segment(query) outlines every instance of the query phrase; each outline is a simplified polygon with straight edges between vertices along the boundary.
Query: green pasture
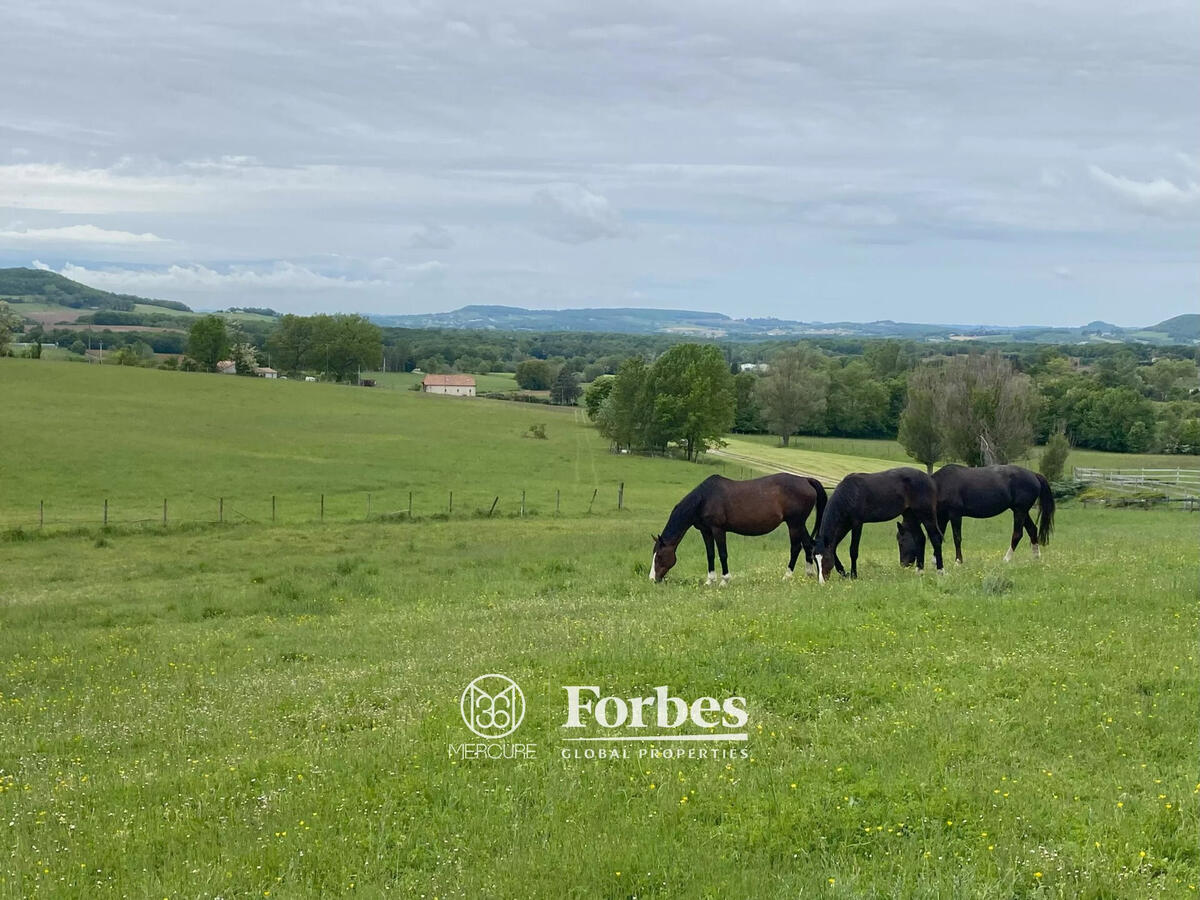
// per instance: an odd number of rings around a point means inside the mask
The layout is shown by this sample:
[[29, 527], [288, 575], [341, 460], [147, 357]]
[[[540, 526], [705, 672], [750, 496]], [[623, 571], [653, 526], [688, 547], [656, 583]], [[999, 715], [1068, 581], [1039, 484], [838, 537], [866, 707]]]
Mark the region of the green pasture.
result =
[[[886, 439], [847, 438], [810, 436], [793, 436], [787, 449], [780, 447], [778, 437], [769, 435], [735, 435], [730, 438], [741, 445], [737, 452], [750, 456], [761, 455], [764, 460], [772, 462], [790, 460], [793, 453], [823, 453], [876, 461], [885, 461], [893, 465], [916, 465], [897, 441]], [[1073, 448], [1068, 458], [1067, 466], [1103, 468], [1171, 468], [1200, 469], [1200, 457], [1192, 455], [1116, 453], [1078, 448]], [[1036, 469], [1043, 448], [1036, 447], [1023, 459], [1018, 462]], [[797, 461], [791, 467], [801, 467]], [[871, 471], [875, 469], [865, 468], [860, 471]]]
[[[703, 542], [689, 536], [666, 583], [648, 581], [650, 540], [681, 493], [717, 467], [613, 455], [573, 411], [315, 384], [0, 360], [0, 560], [0, 897], [318, 897], [343, 895], [437, 897], [1188, 897], [1198, 884], [1195, 518], [1187, 512], [1064, 508], [1041, 561], [1024, 546], [1004, 565], [1008, 518], [966, 523], [963, 566], [921, 576], [898, 567], [891, 524], [867, 526], [857, 581], [783, 580], [786, 536], [730, 537], [731, 585], [705, 588]], [[564, 759], [565, 684], [631, 698], [665, 685], [680, 698], [744, 696], [749, 714], [747, 759]], [[355, 502], [336, 515], [226, 524], [140, 522], [15, 529], [39, 493], [59, 502], [152, 494], [312, 497], [322, 486]], [[504, 672], [524, 688], [527, 716], [511, 740], [537, 744], [533, 759], [451, 759], [447, 747], [473, 739], [459, 715], [459, 696], [473, 677]], [[415, 521], [359, 509], [366, 491], [434, 497], [466, 483], [505, 497], [504, 513], [488, 519], [471, 510]], [[518, 519], [510, 499], [526, 488], [532, 514]], [[548, 441], [521, 437], [531, 421], [546, 421]], [[624, 480], [628, 508], [615, 510], [615, 484]], [[564, 492], [559, 516], [547, 504], [554, 484]]]

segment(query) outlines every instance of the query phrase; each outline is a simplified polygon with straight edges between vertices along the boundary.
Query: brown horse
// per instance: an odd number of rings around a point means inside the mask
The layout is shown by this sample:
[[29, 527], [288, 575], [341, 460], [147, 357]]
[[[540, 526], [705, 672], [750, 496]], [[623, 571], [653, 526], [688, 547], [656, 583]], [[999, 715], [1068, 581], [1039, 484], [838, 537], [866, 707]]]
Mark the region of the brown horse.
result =
[[[822, 584], [835, 566], [842, 575], [846, 574], [836, 555], [837, 546], [846, 535], [850, 534], [851, 578], [857, 578], [857, 556], [863, 523], [882, 522], [901, 516], [906, 524], [914, 529], [924, 526], [932, 544], [937, 569], [941, 574], [943, 567], [941, 550], [942, 537], [937, 518], [937, 488], [932, 478], [924, 472], [910, 467], [899, 467], [881, 472], [869, 474], [855, 473], [846, 476], [835, 489], [818, 529], [814, 550], [819, 578]], [[924, 560], [923, 542], [916, 563], [919, 572], [923, 570]]]
[[688, 494], [675, 506], [661, 535], [655, 536], [650, 577], [652, 581], [661, 582], [676, 562], [676, 548], [689, 529], [694, 527], [702, 534], [707, 552], [709, 585], [717, 579], [714, 569], [714, 545], [720, 557], [723, 584], [730, 579], [727, 558], [726, 534], [763, 535], [771, 532], [784, 522], [788, 525], [791, 545], [790, 558], [784, 578], [791, 578], [801, 548], [805, 551], [807, 573], [812, 574], [813, 542], [805, 524], [811, 510], [816, 507], [815, 530], [820, 528], [827, 497], [825, 489], [818, 480], [790, 474], [778, 474], [744, 481], [734, 481], [718, 475], [710, 476]]

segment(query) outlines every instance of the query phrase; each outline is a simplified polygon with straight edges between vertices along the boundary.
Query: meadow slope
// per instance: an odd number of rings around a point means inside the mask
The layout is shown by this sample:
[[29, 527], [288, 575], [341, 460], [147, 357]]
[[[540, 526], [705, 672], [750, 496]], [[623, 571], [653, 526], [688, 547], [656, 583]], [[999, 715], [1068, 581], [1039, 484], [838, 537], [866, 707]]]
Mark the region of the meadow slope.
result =
[[[299, 498], [323, 483], [352, 492], [409, 483], [434, 495], [472, 476], [515, 490], [536, 475], [588, 498], [594, 488], [626, 480], [631, 508], [540, 510], [528, 518], [242, 524], [3, 532], [0, 559], [0, 826], [11, 851], [0, 856], [0, 896], [432, 896], [713, 897], [746, 896], [1134, 897], [1191, 895], [1197, 883], [1196, 520], [1186, 512], [1063, 508], [1045, 557], [1004, 564], [1005, 520], [967, 523], [964, 567], [922, 578], [898, 568], [890, 524], [866, 528], [858, 581], [781, 581], [787, 538], [730, 538], [731, 585], [705, 589], [702, 543], [693, 536], [681, 544], [679, 565], [661, 586], [647, 580], [649, 540], [680, 493], [712, 469], [685, 463], [614, 456], [571, 413], [380, 391], [118, 370], [92, 382], [67, 380], [95, 369], [0, 362], [0, 407], [3, 429], [1, 506], [61, 483], [63, 503], [98, 474], [132, 497], [151, 476], [159, 492], [229, 483], [250, 492], [288, 484]], [[745, 696], [750, 718], [746, 760], [563, 759], [564, 684], [593, 684], [627, 697], [668, 685], [677, 696]], [[529, 702], [519, 740], [538, 744], [536, 759], [451, 760], [446, 748], [468, 739], [458, 698], [472, 677], [495, 670], [519, 681]], [[521, 438], [524, 426], [547, 420], [550, 441]]]

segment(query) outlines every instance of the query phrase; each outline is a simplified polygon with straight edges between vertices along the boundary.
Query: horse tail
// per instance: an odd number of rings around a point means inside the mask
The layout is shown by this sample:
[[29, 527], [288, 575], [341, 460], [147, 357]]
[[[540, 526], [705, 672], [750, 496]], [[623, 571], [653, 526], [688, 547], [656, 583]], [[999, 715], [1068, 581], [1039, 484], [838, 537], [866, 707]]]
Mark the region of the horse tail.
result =
[[1038, 538], [1039, 544], [1048, 544], [1053, 529], [1055, 508], [1055, 500], [1048, 481], [1041, 473], [1035, 473], [1040, 486], [1039, 501], [1039, 511]]
[[806, 479], [814, 489], [816, 494], [816, 516], [813, 531], [813, 536], [818, 535], [828, 498], [827, 493], [823, 485], [817, 478], [811, 477], [807, 477]]

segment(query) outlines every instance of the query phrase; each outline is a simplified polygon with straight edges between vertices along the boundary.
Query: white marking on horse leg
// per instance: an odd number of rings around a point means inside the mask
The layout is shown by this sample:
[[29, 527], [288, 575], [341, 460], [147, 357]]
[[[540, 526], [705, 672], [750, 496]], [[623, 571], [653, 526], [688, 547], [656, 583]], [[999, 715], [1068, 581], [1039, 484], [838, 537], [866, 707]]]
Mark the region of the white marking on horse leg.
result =
[[955, 561], [955, 565], [960, 567], [963, 563], [964, 562], [960, 559], [956, 559]]
[[792, 578], [794, 573], [792, 568], [786, 568], [783, 576], [783, 580], [788, 580]]
[[707, 576], [706, 585], [712, 585], [716, 581], [717, 577], [715, 571], [710, 570]]
[[923, 576], [925, 573], [923, 568], [919, 567], [916, 570], [916, 574], [919, 576]]
[[731, 578], [732, 577], [730, 573], [727, 573], [722, 576], [721, 581], [721, 585], [722, 587], [726, 585], [730, 582]]
[[1036, 544], [1032, 544], [1032, 552], [1035, 559], [1040, 559], [1041, 555], [1040, 549], [1040, 545]]
[[823, 559], [822, 555], [815, 555], [814, 559], [818, 577], [820, 584], [825, 584], [825, 579], [823, 573]]
[[805, 562], [805, 572], [806, 576], [812, 576], [816, 574], [814, 565], [810, 562]]
[[1004, 557], [1004, 562], [1011, 562], [1013, 555], [1013, 550], [1011, 545]]

